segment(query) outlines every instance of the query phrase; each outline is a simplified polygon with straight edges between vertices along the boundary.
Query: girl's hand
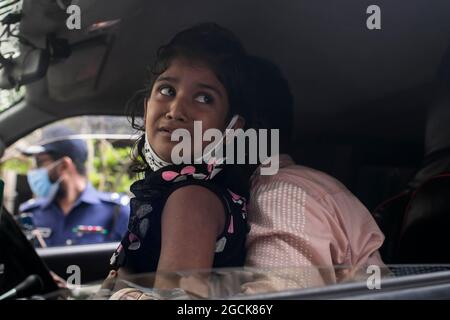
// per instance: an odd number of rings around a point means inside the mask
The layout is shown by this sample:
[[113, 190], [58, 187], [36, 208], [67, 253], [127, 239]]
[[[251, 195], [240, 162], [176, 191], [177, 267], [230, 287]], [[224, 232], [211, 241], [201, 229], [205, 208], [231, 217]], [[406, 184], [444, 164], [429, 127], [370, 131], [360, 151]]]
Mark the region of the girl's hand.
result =
[[101, 300], [108, 299], [110, 296], [116, 285], [116, 282], [118, 278], [118, 272], [114, 270], [111, 270], [107, 277], [103, 282], [100, 288], [91, 298], [91, 299], [96, 300]]
[[118, 275], [117, 271], [113, 270], [111, 270], [107, 277], [102, 284], [101, 289], [102, 290], [107, 290], [112, 291], [114, 288]]
[[143, 292], [141, 290], [134, 288], [125, 288], [118, 291], [112, 295], [109, 299], [110, 300], [159, 300], [161, 299], [159, 295], [155, 294], [151, 294]]

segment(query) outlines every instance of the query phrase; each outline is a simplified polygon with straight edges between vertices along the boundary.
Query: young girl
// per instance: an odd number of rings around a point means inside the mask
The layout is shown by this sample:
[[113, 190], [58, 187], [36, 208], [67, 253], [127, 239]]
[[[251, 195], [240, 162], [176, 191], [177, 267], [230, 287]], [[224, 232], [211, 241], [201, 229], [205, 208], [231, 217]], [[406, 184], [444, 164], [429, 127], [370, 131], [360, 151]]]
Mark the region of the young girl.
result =
[[[250, 232], [246, 240], [246, 199], [237, 194], [247, 194], [247, 175], [238, 173], [235, 167], [198, 165], [176, 166], [170, 164], [170, 155], [174, 145], [170, 140], [170, 133], [177, 128], [185, 128], [191, 133], [194, 120], [202, 120], [203, 129], [218, 128], [223, 131], [232, 124], [234, 129], [247, 127], [258, 128], [280, 128], [281, 153], [291, 149], [289, 124], [292, 120], [293, 99], [287, 83], [276, 66], [265, 60], [246, 55], [238, 40], [228, 32], [215, 25], [204, 24], [179, 33], [170, 43], [159, 50], [155, 71], [156, 78], [145, 96], [145, 133], [138, 144], [138, 150], [144, 150], [142, 156], [145, 160], [145, 179], [134, 183], [131, 189], [136, 196], [132, 201], [129, 230], [112, 259], [113, 265], [135, 273], [157, 271], [155, 288], [177, 288], [177, 278], [163, 277], [164, 271], [239, 266], [246, 266], [265, 269], [289, 268], [292, 272], [287, 275], [256, 275], [241, 286], [244, 293], [254, 293], [327, 284], [342, 280], [359, 268], [372, 264], [384, 266], [377, 252], [384, 238], [367, 210], [342, 184], [325, 174], [309, 168], [295, 165], [287, 155], [280, 155], [280, 170], [276, 175], [262, 176], [259, 169], [251, 177], [249, 216]], [[331, 274], [321, 271], [321, 267], [331, 268]], [[221, 170], [214, 176], [215, 169]]]
[[[130, 188], [135, 196], [131, 201], [131, 210], [128, 231], [111, 259], [112, 266], [130, 273], [157, 272], [154, 288], [170, 288], [178, 286], [177, 280], [163, 274], [181, 270], [206, 269], [214, 267], [234, 267], [243, 265], [245, 258], [245, 242], [247, 230], [246, 211], [245, 187], [238, 191], [238, 187], [246, 185], [229, 165], [220, 164], [220, 159], [207, 163], [173, 165], [171, 159], [171, 152], [177, 142], [171, 141], [171, 133], [177, 129], [185, 129], [194, 137], [194, 121], [201, 121], [203, 131], [214, 127], [224, 132], [226, 128], [243, 128], [248, 114], [242, 92], [244, 75], [243, 66], [246, 54], [241, 44], [233, 34], [217, 25], [208, 23], [199, 25], [178, 33], [169, 43], [158, 50], [149, 85], [141, 93], [139, 105], [144, 108], [144, 124], [142, 128], [136, 125], [133, 117], [133, 125], [144, 131], [137, 144], [137, 150], [143, 161], [141, 168], [145, 173], [145, 178], [134, 183]], [[211, 142], [203, 143], [203, 148]]]

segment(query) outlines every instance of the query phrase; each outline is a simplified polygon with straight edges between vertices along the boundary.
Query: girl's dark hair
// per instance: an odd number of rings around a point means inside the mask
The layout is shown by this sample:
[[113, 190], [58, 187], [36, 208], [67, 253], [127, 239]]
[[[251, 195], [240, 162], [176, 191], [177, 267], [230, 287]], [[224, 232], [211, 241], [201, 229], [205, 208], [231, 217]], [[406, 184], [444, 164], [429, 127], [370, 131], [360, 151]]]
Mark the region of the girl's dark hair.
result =
[[[144, 104], [150, 96], [153, 85], [158, 76], [167, 70], [174, 58], [185, 58], [191, 61], [197, 61], [207, 65], [214, 73], [226, 90], [230, 108], [228, 116], [229, 120], [235, 114], [239, 114], [246, 120], [250, 118], [252, 112], [246, 105], [248, 100], [243, 92], [246, 82], [246, 59], [247, 55], [244, 48], [238, 38], [230, 31], [214, 23], [201, 23], [178, 33], [165, 45], [161, 46], [158, 50], [155, 62], [151, 68], [144, 88], [138, 91], [127, 104], [127, 108], [130, 115], [132, 127], [140, 133], [145, 131], [143, 124], [137, 122], [136, 116], [142, 113]], [[136, 141], [132, 157], [135, 161], [134, 171], [141, 172], [148, 168], [142, 153], [145, 135], [141, 134], [140, 138]]]

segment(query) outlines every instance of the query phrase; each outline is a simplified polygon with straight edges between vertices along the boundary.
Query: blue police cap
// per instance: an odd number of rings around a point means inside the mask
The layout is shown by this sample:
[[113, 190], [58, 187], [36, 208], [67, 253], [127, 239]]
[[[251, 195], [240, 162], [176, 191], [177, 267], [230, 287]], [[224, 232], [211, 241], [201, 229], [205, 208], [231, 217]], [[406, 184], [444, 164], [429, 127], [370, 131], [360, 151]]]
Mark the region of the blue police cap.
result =
[[43, 130], [43, 132], [41, 141], [36, 145], [31, 146], [23, 150], [21, 150], [23, 154], [30, 156], [42, 153], [48, 153], [58, 157], [67, 156], [74, 161], [85, 162], [87, 159], [87, 155], [88, 151], [86, 142], [81, 138], [72, 130], [66, 127], [60, 126], [54, 126]]

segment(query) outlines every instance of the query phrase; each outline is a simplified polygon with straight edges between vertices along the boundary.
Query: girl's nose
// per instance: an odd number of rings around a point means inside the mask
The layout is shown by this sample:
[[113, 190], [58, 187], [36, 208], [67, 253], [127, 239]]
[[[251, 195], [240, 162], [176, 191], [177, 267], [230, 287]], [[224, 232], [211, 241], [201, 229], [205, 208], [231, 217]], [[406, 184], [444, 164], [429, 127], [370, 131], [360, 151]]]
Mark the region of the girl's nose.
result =
[[167, 112], [165, 116], [167, 119], [176, 120], [184, 122], [187, 120], [186, 109], [186, 105], [182, 98], [178, 97], [174, 99], [170, 105], [169, 111]]

